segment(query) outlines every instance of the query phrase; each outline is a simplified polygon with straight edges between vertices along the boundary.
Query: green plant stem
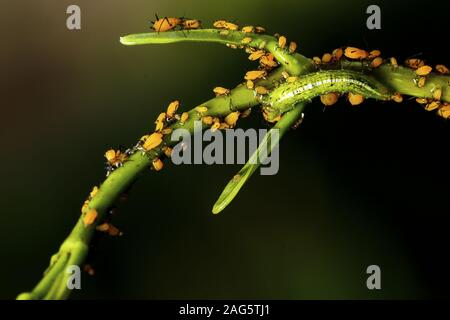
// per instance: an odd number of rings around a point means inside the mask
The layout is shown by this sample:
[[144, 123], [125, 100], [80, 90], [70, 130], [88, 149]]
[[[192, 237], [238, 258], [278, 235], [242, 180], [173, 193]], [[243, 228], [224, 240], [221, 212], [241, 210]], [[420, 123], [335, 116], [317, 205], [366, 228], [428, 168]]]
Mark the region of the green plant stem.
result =
[[[63, 243], [58, 253], [52, 256], [51, 262], [42, 279], [31, 292], [19, 295], [17, 299], [60, 299], [67, 298], [70, 292], [66, 285], [69, 275], [65, 272], [70, 265], [81, 265], [87, 256], [89, 244], [94, 233], [96, 226], [104, 221], [107, 211], [113, 204], [117, 198], [151, 163], [153, 159], [162, 156], [162, 146], [170, 146], [176, 143], [170, 141], [167, 135], [161, 146], [145, 154], [138, 152], [134, 153], [122, 166], [110, 174], [101, 185], [98, 192], [89, 203], [88, 208], [84, 210], [73, 230]], [[226, 35], [215, 29], [136, 34], [125, 36], [120, 39], [121, 43], [127, 45], [155, 44], [171, 43], [189, 41], [227, 43], [240, 47], [245, 37], [251, 37], [252, 41], [247, 46], [260, 49], [264, 49], [272, 53], [282, 66], [274, 71], [266, 78], [256, 82], [271, 89], [281, 80], [281, 72], [285, 70], [291, 75], [297, 76], [316, 71], [319, 67], [315, 66], [311, 60], [297, 53], [291, 54], [278, 46], [278, 42], [275, 37], [257, 34], [249, 34], [238, 31], [231, 31]], [[412, 96], [431, 98], [434, 90], [438, 88], [442, 89], [442, 101], [450, 102], [449, 76], [432, 74], [427, 77], [426, 85], [422, 88], [418, 88], [414, 83], [415, 75], [413, 70], [401, 67], [394, 68], [387, 63], [371, 71], [371, 76], [375, 77], [382, 84], [393, 91]], [[229, 96], [217, 97], [199, 105], [208, 107], [208, 111], [201, 115], [194, 108], [189, 113], [189, 120], [182, 125], [178, 121], [170, 125], [173, 129], [182, 128], [188, 129], [191, 134], [194, 129], [194, 120], [199, 120], [203, 116], [207, 115], [224, 117], [233, 111], [245, 109], [259, 105], [260, 101], [252, 91], [241, 84], [231, 91]], [[83, 219], [87, 210], [96, 209], [98, 213], [97, 219], [92, 225], [84, 226]], [[361, 62], [346, 62], [339, 66], [340, 68], [357, 69], [361, 70]], [[256, 168], [244, 168], [247, 179]], [[321, 68], [339, 68], [334, 66], [321, 66]], [[287, 116], [284, 121], [289, 121], [291, 116]]]
[[[306, 105], [305, 103], [299, 103], [291, 110], [285, 113], [272, 129], [265, 135], [263, 140], [244, 166], [229, 182], [224, 189], [219, 198], [214, 205], [212, 211], [215, 215], [225, 209], [228, 205], [236, 196], [245, 183], [259, 167], [264, 161], [265, 158], [261, 159], [262, 155], [268, 154], [267, 147], [269, 146], [271, 152], [276, 146], [287, 131], [299, 118]], [[274, 131], [278, 131], [278, 135], [274, 135]]]
[[[88, 206], [83, 212], [73, 230], [60, 247], [59, 252], [53, 255], [49, 266], [41, 280], [30, 293], [22, 293], [16, 299], [62, 299], [67, 298], [71, 291], [65, 286], [70, 275], [65, 272], [69, 266], [74, 265], [81, 266], [87, 255], [89, 244], [97, 226], [103, 222], [108, 209], [112, 206], [121, 193], [125, 191], [141, 172], [148, 168], [153, 159], [161, 156], [163, 146], [171, 146], [177, 143], [171, 141], [168, 134], [161, 145], [148, 153], [136, 152], [120, 167], [111, 173], [100, 186], [98, 192], [91, 200]], [[248, 109], [260, 103], [252, 91], [241, 85], [232, 90], [228, 96], [221, 96], [213, 98], [197, 106], [207, 106], [208, 111], [200, 115], [195, 108], [189, 111], [189, 119], [182, 125], [178, 121], [169, 126], [173, 129], [184, 128], [192, 134], [194, 130], [194, 121], [198, 120], [207, 115], [224, 117], [234, 111]], [[269, 88], [280, 79], [283, 67], [274, 72], [266, 79], [259, 81]], [[85, 226], [83, 220], [85, 214], [94, 208], [99, 214], [94, 224]]]
[[313, 70], [313, 64], [311, 60], [297, 53], [290, 55], [286, 49], [281, 49], [278, 45], [278, 40], [273, 36], [251, 33], [246, 33], [239, 31], [228, 31], [228, 33], [224, 33], [223, 30], [213, 29], [202, 29], [200, 30], [162, 32], [158, 33], [157, 32], [134, 34], [127, 35], [120, 38], [120, 42], [125, 45], [161, 44], [181, 42], [212, 42], [224, 44], [229, 44], [237, 46], [242, 46], [242, 40], [249, 37], [253, 40], [245, 46], [257, 49], [263, 49], [271, 52], [281, 65], [285, 67], [286, 71], [292, 75], [299, 75]]

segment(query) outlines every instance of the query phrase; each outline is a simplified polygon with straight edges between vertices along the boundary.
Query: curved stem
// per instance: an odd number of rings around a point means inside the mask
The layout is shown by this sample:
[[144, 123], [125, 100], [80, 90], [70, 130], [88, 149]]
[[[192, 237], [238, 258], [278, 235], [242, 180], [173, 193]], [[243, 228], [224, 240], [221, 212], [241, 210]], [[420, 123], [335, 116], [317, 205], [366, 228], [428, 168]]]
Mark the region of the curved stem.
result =
[[[132, 154], [124, 164], [109, 175], [84, 210], [75, 227], [61, 246], [59, 252], [52, 257], [50, 265], [42, 279], [31, 292], [19, 295], [17, 299], [60, 299], [68, 297], [70, 291], [66, 285], [68, 276], [65, 271], [68, 266], [82, 264], [88, 252], [88, 247], [97, 225], [104, 221], [107, 211], [113, 204], [115, 200], [136, 178], [143, 171], [150, 165], [155, 158], [161, 156], [163, 146], [170, 146], [175, 144], [167, 134], [161, 145], [147, 153], [137, 152]], [[287, 50], [279, 48], [277, 39], [272, 36], [231, 31], [225, 33], [215, 29], [136, 34], [125, 36], [120, 39], [122, 44], [129, 45], [168, 43], [187, 41], [194, 41], [228, 43], [240, 47], [244, 38], [250, 37], [251, 41], [245, 45], [253, 48], [264, 49], [272, 53], [281, 65], [266, 78], [255, 82], [269, 89], [279, 85], [283, 70], [295, 76], [314, 72], [316, 68], [311, 60], [297, 53], [291, 55]], [[383, 85], [394, 92], [420, 97], [432, 98], [434, 90], [439, 87], [442, 91], [442, 100], [450, 103], [449, 76], [431, 74], [427, 76], [427, 82], [423, 88], [419, 88], [415, 83], [416, 76], [413, 70], [401, 67], [394, 68], [388, 64], [385, 64], [374, 70], [366, 70]], [[188, 129], [191, 134], [194, 130], [194, 121], [198, 120], [207, 115], [223, 117], [236, 110], [246, 109], [260, 104], [261, 100], [253, 90], [249, 90], [243, 85], [239, 85], [227, 96], [216, 97], [198, 106], [207, 106], [207, 111], [200, 115], [195, 108], [189, 111], [189, 120], [182, 124], [178, 122], [173, 123], [169, 126], [173, 129], [181, 128]], [[342, 65], [324, 66], [324, 68], [339, 68], [361, 70], [361, 62], [346, 62]], [[303, 107], [302, 105], [284, 116], [279, 124], [286, 130], [289, 126], [284, 126], [285, 122], [289, 123]], [[94, 208], [98, 215], [95, 222], [86, 226], [83, 221], [85, 214]], [[247, 166], [243, 168], [246, 180], [256, 168]], [[233, 188], [230, 194], [234, 196], [242, 185]], [[277, 103], [273, 103], [272, 108], [277, 109]]]
[[[306, 105], [305, 103], [299, 103], [293, 107], [293, 109], [285, 113], [272, 129], [264, 136], [264, 139], [241, 170], [234, 176], [226, 186], [213, 207], [212, 211], [215, 215], [225, 209], [228, 205], [236, 196], [245, 183], [259, 167], [264, 161], [264, 155], [268, 155], [278, 144], [280, 140], [291, 126], [299, 119]], [[266, 152], [269, 144], [270, 151]], [[274, 134], [276, 130], [277, 134]]]
[[272, 53], [276, 59], [280, 62], [291, 75], [299, 75], [314, 70], [314, 66], [311, 60], [297, 53], [291, 54], [285, 49], [278, 47], [278, 40], [273, 36], [227, 30], [226, 31], [215, 29], [200, 29], [202, 30], [174, 31], [157, 33], [157, 32], [134, 34], [127, 35], [120, 38], [120, 42], [125, 45], [162, 44], [181, 42], [212, 42], [226, 44], [231, 44], [237, 46], [243, 46], [242, 42], [244, 38], [252, 38], [251, 42], [245, 44], [245, 46], [257, 49], [264, 49]]

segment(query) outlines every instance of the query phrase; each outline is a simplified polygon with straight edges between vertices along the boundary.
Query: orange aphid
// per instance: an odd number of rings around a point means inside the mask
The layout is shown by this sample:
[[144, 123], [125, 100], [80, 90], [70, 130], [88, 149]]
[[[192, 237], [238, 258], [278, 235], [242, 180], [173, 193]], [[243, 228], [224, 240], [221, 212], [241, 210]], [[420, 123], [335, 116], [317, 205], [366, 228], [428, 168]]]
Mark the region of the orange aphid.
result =
[[152, 163], [153, 168], [157, 171], [160, 171], [163, 167], [163, 162], [158, 158], [157, 158], [153, 160]]
[[162, 148], [162, 150], [167, 157], [171, 157], [172, 152], [172, 148], [167, 146], [166, 146]]
[[291, 54], [295, 52], [297, 48], [297, 43], [293, 41], [291, 41], [288, 48], [289, 53], [291, 53]]
[[336, 103], [338, 100], [339, 95], [336, 93], [332, 92], [320, 96], [320, 99], [322, 103], [326, 106], [330, 106]]
[[202, 122], [207, 125], [212, 125], [213, 123], [213, 117], [211, 116], [206, 116], [202, 117]]
[[284, 36], [280, 36], [278, 39], [278, 46], [283, 49], [285, 48], [287, 41], [286, 37]]
[[199, 20], [193, 19], [186, 19], [182, 20], [182, 23], [181, 23], [184, 29], [197, 29], [201, 27], [201, 22]]
[[381, 57], [377, 57], [371, 61], [370, 66], [371, 68], [375, 68], [379, 67], [383, 62], [383, 59]]
[[269, 93], [269, 90], [266, 88], [262, 86], [257, 86], [255, 89], [256, 93], [261, 95], [265, 95], [265, 94]]
[[245, 26], [243, 27], [242, 27], [241, 31], [245, 33], [253, 33], [255, 28], [252, 26]]
[[250, 37], [246, 37], [242, 39], [241, 42], [243, 44], [249, 44], [252, 40], [252, 38]]
[[261, 58], [261, 57], [265, 55], [265, 51], [263, 50], [257, 50], [253, 52], [249, 55], [248, 59], [254, 61], [252, 60], [257, 60]]
[[172, 133], [173, 129], [171, 128], [163, 128], [165, 129], [161, 130], [161, 132], [163, 135], [167, 135], [171, 133]]
[[214, 122], [214, 123], [211, 127], [211, 129], [210, 127], [211, 132], [215, 132], [216, 130], [220, 128], [221, 124], [220, 121], [218, 122]]
[[222, 87], [215, 87], [213, 90], [213, 91], [216, 95], [217, 96], [228, 95], [230, 92], [230, 90], [226, 88]]
[[426, 77], [422, 76], [417, 80], [417, 86], [420, 88], [424, 87], [426, 82]]
[[152, 27], [155, 31], [159, 32], [163, 32], [168, 31], [173, 29], [177, 26], [181, 24], [182, 20], [183, 19], [171, 17], [163, 17], [165, 18], [161, 18], [154, 22], [153, 23]]
[[96, 219], [98, 215], [97, 211], [96, 209], [92, 209], [86, 213], [83, 218], [83, 222], [85, 226], [87, 226], [93, 224]]
[[264, 33], [266, 31], [264, 27], [258, 26], [255, 27], [255, 32], [258, 33]]
[[436, 70], [440, 73], [445, 74], [449, 73], [449, 70], [445, 65], [439, 64], [437, 65], [436, 66]]
[[181, 115], [180, 120], [181, 123], [183, 123], [187, 121], [189, 117], [189, 114], [187, 112], [183, 112]]
[[363, 59], [367, 58], [369, 54], [365, 50], [354, 47], [347, 47], [344, 52], [344, 54], [347, 58], [352, 59]]
[[374, 50], [370, 51], [368, 58], [371, 59], [375, 58], [380, 56], [381, 54], [380, 50]]
[[267, 73], [265, 70], [255, 70], [253, 71], [248, 71], [245, 75], [245, 80], [256, 80], [256, 79], [264, 77]]
[[436, 100], [440, 100], [442, 96], [442, 90], [440, 88], [436, 88], [433, 92], [433, 98]]
[[391, 65], [395, 68], [399, 67], [398, 66], [398, 63], [395, 57], [391, 57], [390, 60]]
[[107, 223], [103, 223], [99, 225], [96, 228], [97, 231], [104, 232], [108, 231], [109, 227], [109, 224]]
[[316, 56], [315, 55], [312, 59], [314, 63], [318, 65], [319, 64], [321, 64], [321, 58], [320, 58]]
[[236, 123], [239, 118], [240, 113], [238, 110], [227, 115], [224, 120], [225, 120], [225, 123], [231, 127], [234, 127]]
[[440, 103], [437, 101], [432, 101], [427, 104], [426, 103], [425, 110], [430, 111], [432, 111], [440, 107]]
[[265, 55], [260, 58], [260, 62], [261, 66], [268, 68], [273, 68], [279, 65], [278, 64], [274, 59], [274, 56], [270, 53], [266, 55]]
[[425, 98], [416, 98], [416, 102], [420, 104], [425, 104], [429, 101]]
[[147, 151], [154, 149], [162, 143], [162, 140], [163, 134], [158, 132], [154, 132], [156, 133], [153, 133], [146, 138], [144, 144], [143, 143], [143, 148]]
[[201, 114], [202, 113], [204, 113], [208, 111], [208, 108], [205, 106], [199, 106], [195, 108], [197, 112]]
[[213, 23], [213, 25], [214, 27], [220, 29], [234, 30], [238, 30], [239, 26], [235, 24], [224, 20], [218, 20]]
[[108, 164], [112, 166], [118, 166], [120, 165], [127, 159], [127, 155], [119, 150], [117, 150], [109, 149], [111, 150], [107, 150], [104, 155], [107, 160]]
[[171, 102], [167, 108], [166, 115], [168, 119], [171, 119], [175, 114], [177, 110], [178, 109], [180, 104], [178, 100], [175, 100]]
[[249, 89], [253, 89], [254, 87], [254, 82], [250, 80], [247, 80], [246, 85], [247, 88]]
[[431, 67], [427, 65], [422, 65], [424, 66], [419, 67], [415, 72], [417, 75], [422, 76], [428, 75], [432, 70], [432, 67]]
[[160, 113], [155, 122], [156, 126], [155, 131], [161, 131], [163, 129], [164, 125], [164, 121], [166, 117], [166, 113], [162, 112], [163, 113]]
[[349, 92], [348, 95], [348, 99], [351, 105], [353, 105], [353, 106], [361, 104], [364, 100], [364, 97], [362, 95], [358, 94], [356, 94]]
[[392, 95], [391, 98], [394, 101], [398, 103], [401, 103], [403, 100], [403, 98], [401, 94], [400, 93], [396, 93]]
[[343, 52], [342, 48], [338, 48], [334, 50], [333, 50], [332, 54], [335, 61], [339, 61], [341, 58], [343, 54]]
[[438, 111], [438, 115], [446, 119], [449, 119], [450, 117], [450, 105], [448, 104], [444, 104]]
[[90, 193], [89, 197], [92, 199], [97, 193], [99, 189], [97, 186], [94, 186]]
[[330, 53], [326, 53], [324, 54], [323, 55], [321, 61], [323, 63], [327, 63], [331, 62], [332, 58], [332, 55]]
[[405, 65], [409, 66], [408, 67], [416, 69], [420, 67], [424, 66], [424, 61], [420, 59], [415, 58], [405, 59]]

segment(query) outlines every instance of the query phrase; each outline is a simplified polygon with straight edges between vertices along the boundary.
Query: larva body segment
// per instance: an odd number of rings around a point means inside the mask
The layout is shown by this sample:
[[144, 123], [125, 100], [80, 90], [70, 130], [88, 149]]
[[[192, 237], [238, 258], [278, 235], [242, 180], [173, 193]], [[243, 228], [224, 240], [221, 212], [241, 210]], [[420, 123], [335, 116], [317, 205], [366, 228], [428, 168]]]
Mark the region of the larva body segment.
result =
[[364, 96], [366, 98], [372, 98], [380, 100], [389, 100], [391, 96], [386, 88], [374, 80], [365, 75], [355, 71], [345, 70], [328, 70], [326, 71], [321, 71], [305, 75], [292, 82], [285, 82], [274, 89], [266, 96], [262, 98], [262, 103], [277, 109], [282, 113], [289, 110], [295, 105], [301, 102], [309, 101], [318, 96], [326, 94], [331, 92], [342, 93], [350, 92]]

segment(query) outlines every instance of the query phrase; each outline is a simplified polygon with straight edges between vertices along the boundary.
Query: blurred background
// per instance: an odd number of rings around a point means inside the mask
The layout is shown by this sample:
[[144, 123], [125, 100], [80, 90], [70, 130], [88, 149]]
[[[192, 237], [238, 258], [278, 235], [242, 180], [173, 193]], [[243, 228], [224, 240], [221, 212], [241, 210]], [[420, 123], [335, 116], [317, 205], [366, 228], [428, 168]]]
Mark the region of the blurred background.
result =
[[[284, 137], [280, 150], [280, 172], [274, 176], [255, 175], [226, 210], [215, 217], [210, 210], [227, 182], [241, 166], [167, 165], [163, 171], [145, 173], [133, 187], [128, 202], [120, 206], [113, 221], [124, 233], [122, 237], [99, 240], [91, 262], [97, 275], [83, 277], [82, 289], [73, 293], [72, 299], [195, 299], [199, 298], [294, 299], [409, 299], [449, 297], [445, 262], [448, 254], [449, 168], [448, 140], [450, 136], [450, 123], [424, 110], [412, 100], [403, 104], [368, 102], [354, 109], [343, 100], [326, 111], [317, 99], [309, 105], [302, 126]], [[104, 151], [111, 147], [129, 146], [152, 127], [156, 116], [172, 99], [180, 99], [184, 111], [212, 97], [213, 86], [235, 87], [246, 71], [254, 67], [244, 52], [216, 44], [186, 43], [172, 45], [124, 47], [118, 42], [121, 35], [148, 31], [156, 12], [160, 16], [183, 16], [201, 19], [205, 28], [221, 17], [243, 25], [262, 25], [271, 33], [277, 32], [298, 43], [300, 53], [312, 57], [345, 45], [381, 50], [384, 57], [396, 56], [399, 62], [417, 53], [431, 64], [450, 64], [445, 44], [448, 30], [448, 1], [334, 1], [330, 0], [276, 1], [156, 1], [130, 0], [24, 1], [0, 0], [0, 25], [2, 32], [0, 56], [1, 113], [0, 117], [1, 165], [0, 299], [11, 299], [35, 286], [60, 244], [78, 219], [80, 208], [92, 186], [104, 180]], [[366, 29], [366, 7], [377, 3], [382, 9], [382, 30]], [[373, 264], [381, 266], [382, 290], [369, 291], [366, 287], [366, 267]], [[81, 30], [71, 31], [66, 28], [66, 7], [72, 3], [81, 6]], [[244, 127], [267, 127], [259, 112], [240, 122]]]

